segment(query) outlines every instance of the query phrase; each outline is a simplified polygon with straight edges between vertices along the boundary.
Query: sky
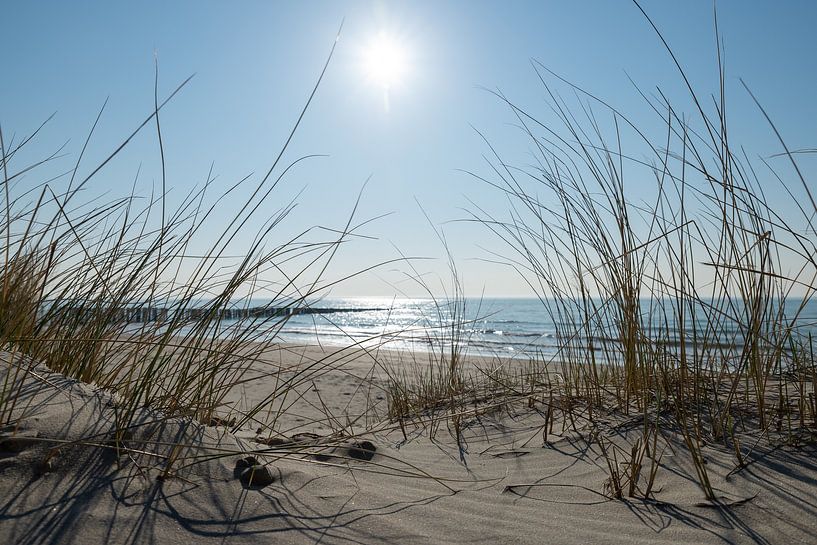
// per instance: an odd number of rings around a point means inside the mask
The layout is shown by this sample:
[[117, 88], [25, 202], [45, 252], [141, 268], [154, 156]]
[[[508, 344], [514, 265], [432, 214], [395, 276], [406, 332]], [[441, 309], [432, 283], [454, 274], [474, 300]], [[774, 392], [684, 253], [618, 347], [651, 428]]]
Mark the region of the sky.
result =
[[[529, 144], [516, 126], [512, 112], [491, 90], [547, 118], [546, 94], [531, 63], [533, 59], [627, 113], [648, 132], [662, 127], [631, 82], [650, 93], [660, 87], [670, 98], [688, 106], [688, 96], [675, 66], [651, 26], [631, 1], [596, 0], [569, 2], [543, 0], [534, 2], [434, 1], [219, 2], [197, 1], [91, 2], [14, 2], [4, 5], [0, 46], [5, 53], [0, 88], [0, 125], [6, 140], [24, 137], [55, 113], [28, 150], [31, 160], [60, 148], [65, 157], [30, 174], [25, 184], [71, 169], [102, 104], [108, 101], [80, 171], [88, 172], [122, 142], [154, 108], [154, 71], [158, 63], [158, 94], [165, 97], [192, 73], [194, 77], [160, 114], [170, 202], [204, 182], [212, 165], [217, 187], [227, 187], [251, 173], [256, 179], [265, 173], [284, 144], [342, 27], [331, 64], [281, 163], [316, 154], [288, 171], [269, 206], [271, 212], [296, 197], [299, 204], [275, 236], [281, 239], [311, 224], [343, 228], [362, 190], [356, 219], [379, 218], [363, 227], [361, 237], [341, 247], [326, 275], [334, 279], [403, 256], [430, 258], [406, 263], [391, 263], [337, 285], [334, 295], [383, 295], [423, 293], [408, 277], [417, 271], [432, 283], [449, 281], [446, 251], [437, 234], [443, 232], [468, 295], [527, 296], [530, 291], [511, 268], [490, 262], [491, 255], [508, 251], [483, 228], [465, 220], [476, 205], [500, 215], [505, 208], [501, 194], [467, 173], [490, 174], [487, 139], [510, 163], [529, 162]], [[740, 83], [741, 77], [761, 102], [792, 149], [817, 147], [817, 60], [817, 2], [717, 1], [718, 22], [724, 45], [732, 131], [751, 152], [765, 157], [781, 150]], [[718, 90], [712, 1], [675, 2], [644, 0], [642, 5], [669, 42], [696, 88], [707, 95]], [[91, 180], [87, 196], [129, 194], [138, 170], [137, 191], [148, 196], [162, 176], [155, 127], [151, 124]], [[222, 226], [238, 200], [224, 203]], [[212, 222], [210, 236], [218, 232], [219, 221]]]

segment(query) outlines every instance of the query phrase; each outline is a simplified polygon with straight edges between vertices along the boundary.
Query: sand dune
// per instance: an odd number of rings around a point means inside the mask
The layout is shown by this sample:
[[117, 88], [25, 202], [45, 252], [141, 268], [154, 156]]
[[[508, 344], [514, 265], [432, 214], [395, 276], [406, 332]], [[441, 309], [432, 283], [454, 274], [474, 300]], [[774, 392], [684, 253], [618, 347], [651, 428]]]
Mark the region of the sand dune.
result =
[[[283, 438], [300, 426], [320, 437], [299, 443], [265, 445], [254, 442], [252, 425], [234, 435], [222, 427], [209, 427], [143, 410], [135, 412], [123, 451], [112, 448], [117, 421], [124, 417], [114, 397], [34, 365], [12, 415], [18, 426], [4, 428], [0, 466], [0, 542], [9, 543], [565, 543], [812, 543], [817, 529], [817, 465], [813, 448], [757, 447], [748, 467], [736, 472], [730, 451], [710, 444], [704, 453], [720, 502], [705, 502], [683, 450], [683, 442], [667, 430], [667, 448], [657, 477], [655, 500], [613, 500], [602, 494], [607, 468], [590, 430], [557, 424], [543, 443], [541, 406], [512, 405], [465, 419], [461, 449], [443, 424], [432, 438], [425, 429], [410, 429], [407, 437], [381, 420], [386, 407], [377, 380], [361, 381], [372, 374], [372, 358], [339, 359], [344, 363], [304, 387], [305, 394], [277, 424]], [[268, 391], [272, 367], [290, 368], [321, 359], [321, 349], [285, 347], [258, 368], [258, 377], [234, 395], [247, 403]], [[245, 486], [237, 475], [236, 462], [250, 453], [269, 468], [274, 481], [265, 487]], [[321, 439], [344, 426], [349, 430], [380, 429], [364, 436], [378, 448], [370, 462], [352, 458], [349, 449], [357, 439], [340, 437]], [[2, 376], [18, 358], [2, 352]], [[639, 431], [621, 419], [621, 438]], [[383, 406], [356, 420], [370, 401]], [[328, 409], [339, 421], [317, 423]], [[162, 479], [168, 458], [176, 459], [171, 472]]]

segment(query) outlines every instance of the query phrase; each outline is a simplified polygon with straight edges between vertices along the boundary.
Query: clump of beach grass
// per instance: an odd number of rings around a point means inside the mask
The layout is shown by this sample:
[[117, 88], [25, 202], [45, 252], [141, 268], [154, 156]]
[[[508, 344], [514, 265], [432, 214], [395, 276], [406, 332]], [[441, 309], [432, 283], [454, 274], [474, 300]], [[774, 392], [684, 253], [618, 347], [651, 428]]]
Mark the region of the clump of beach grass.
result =
[[[441, 288], [444, 294], [442, 298], [435, 295], [435, 291], [409, 261], [414, 274], [410, 277], [434, 303], [435, 315], [425, 317], [425, 323], [419, 324], [424, 332], [423, 348], [403, 359], [399, 367], [384, 366], [388, 399], [387, 419], [398, 424], [405, 438], [407, 434], [405, 425], [408, 420], [427, 427], [430, 438], [434, 436], [441, 422], [446, 421], [462, 452], [462, 418], [468, 412], [465, 405], [476, 396], [478, 385], [473, 375], [465, 371], [464, 367], [470, 331], [474, 321], [467, 318], [468, 310], [461, 279], [443, 231], [436, 228], [426, 216], [447, 255], [451, 282], [449, 289], [441, 282]], [[441, 412], [446, 418], [438, 418]]]
[[[353, 224], [356, 206], [341, 229], [314, 226], [295, 234], [280, 234], [296, 206], [295, 200], [272, 207], [278, 185], [303, 157], [285, 163], [285, 153], [317, 90], [332, 56], [333, 49], [286, 141], [264, 174], [217, 186], [211, 169], [207, 179], [174, 204], [168, 196], [171, 181], [166, 178], [160, 111], [190, 81], [189, 77], [162, 101], [155, 85], [154, 108], [137, 128], [98, 164], [88, 167], [82, 164], [104, 110], [103, 106], [72, 169], [62, 179], [28, 182], [49, 160], [18, 164], [17, 158], [34, 143], [40, 130], [8, 146], [0, 134], [4, 207], [1, 223], [3, 264], [0, 273], [0, 347], [69, 377], [112, 391], [117, 400], [115, 446], [124, 445], [144, 407], [166, 418], [182, 417], [207, 425], [225, 425], [235, 430], [247, 425], [272, 430], [293, 389], [332, 369], [331, 355], [284, 378], [274, 368], [265, 374], [271, 394], [253, 406], [240, 409], [227, 396], [246, 381], [259, 380], [256, 372], [287, 319], [334, 284], [325, 278], [327, 266], [339, 248], [361, 226]], [[84, 199], [84, 190], [91, 180], [99, 177], [138, 133], [154, 129], [160, 152], [161, 186], [145, 199], [135, 193], [105, 202]], [[20, 412], [15, 410], [28, 368], [19, 364], [10, 369], [0, 390], [0, 416], [4, 424], [14, 424]], [[227, 200], [240, 201], [233, 218], [221, 214]]]
[[[541, 377], [542, 389], [582, 402], [592, 425], [594, 412], [642, 420], [643, 435], [627, 454], [622, 473], [622, 452], [600, 439], [609, 470], [608, 490], [616, 497], [632, 492], [648, 444], [655, 442], [655, 429], [669, 429], [681, 435], [706, 498], [716, 500], [702, 451], [703, 445], [720, 443], [734, 451], [737, 470], [748, 464], [747, 443], [813, 438], [815, 364], [809, 326], [799, 318], [815, 292], [817, 237], [813, 218], [817, 210], [796, 159], [758, 104], [784, 151], [770, 159], [752, 160], [736, 142], [727, 125], [727, 84], [719, 41], [717, 51], [719, 90], [709, 102], [696, 92], [675, 55], [656, 28], [690, 95], [694, 116], [687, 116], [660, 91], [652, 99], [642, 93], [648, 109], [663, 120], [663, 134], [654, 137], [614, 107], [534, 62], [533, 66], [550, 101], [552, 117], [541, 118], [501, 95], [530, 144], [535, 164], [522, 168], [511, 167], [492, 146], [491, 177], [473, 174], [503, 195], [510, 214], [502, 216], [474, 204], [473, 219], [508, 245], [503, 260], [517, 270], [541, 299], [542, 307], [556, 325], [557, 354], [538, 366], [559, 369], [560, 382]], [[791, 196], [790, 210], [779, 210], [766, 195], [771, 189]], [[572, 109], [556, 86], [563, 85], [578, 98]], [[788, 173], [772, 164], [782, 159], [788, 163]], [[649, 491], [656, 474], [650, 469]]]

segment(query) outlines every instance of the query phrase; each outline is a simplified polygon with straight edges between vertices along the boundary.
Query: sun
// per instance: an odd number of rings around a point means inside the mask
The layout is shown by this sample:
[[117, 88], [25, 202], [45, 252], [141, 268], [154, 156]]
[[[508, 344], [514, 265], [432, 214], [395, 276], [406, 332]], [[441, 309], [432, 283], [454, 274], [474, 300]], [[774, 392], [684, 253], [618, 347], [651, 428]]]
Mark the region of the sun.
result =
[[392, 88], [401, 83], [405, 77], [408, 70], [408, 56], [404, 45], [395, 37], [382, 31], [372, 38], [365, 48], [363, 56], [364, 70], [368, 81], [387, 92]]

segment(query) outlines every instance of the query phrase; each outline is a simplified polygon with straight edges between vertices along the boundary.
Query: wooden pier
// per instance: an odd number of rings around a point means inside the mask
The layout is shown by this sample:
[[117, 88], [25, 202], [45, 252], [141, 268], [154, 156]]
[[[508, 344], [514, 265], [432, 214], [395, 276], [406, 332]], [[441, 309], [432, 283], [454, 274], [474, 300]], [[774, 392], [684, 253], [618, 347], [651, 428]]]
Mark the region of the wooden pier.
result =
[[109, 321], [117, 323], [132, 323], [165, 322], [172, 318], [182, 321], [258, 319], [285, 317], [300, 315], [311, 315], [356, 312], [372, 312], [389, 310], [384, 308], [354, 308], [320, 307], [305, 306], [301, 307], [277, 307], [261, 306], [245, 308], [219, 308], [205, 307], [183, 308], [143, 306], [129, 306], [114, 308], [104, 308], [78, 305], [73, 311], [89, 320], [103, 316], [108, 316]]

